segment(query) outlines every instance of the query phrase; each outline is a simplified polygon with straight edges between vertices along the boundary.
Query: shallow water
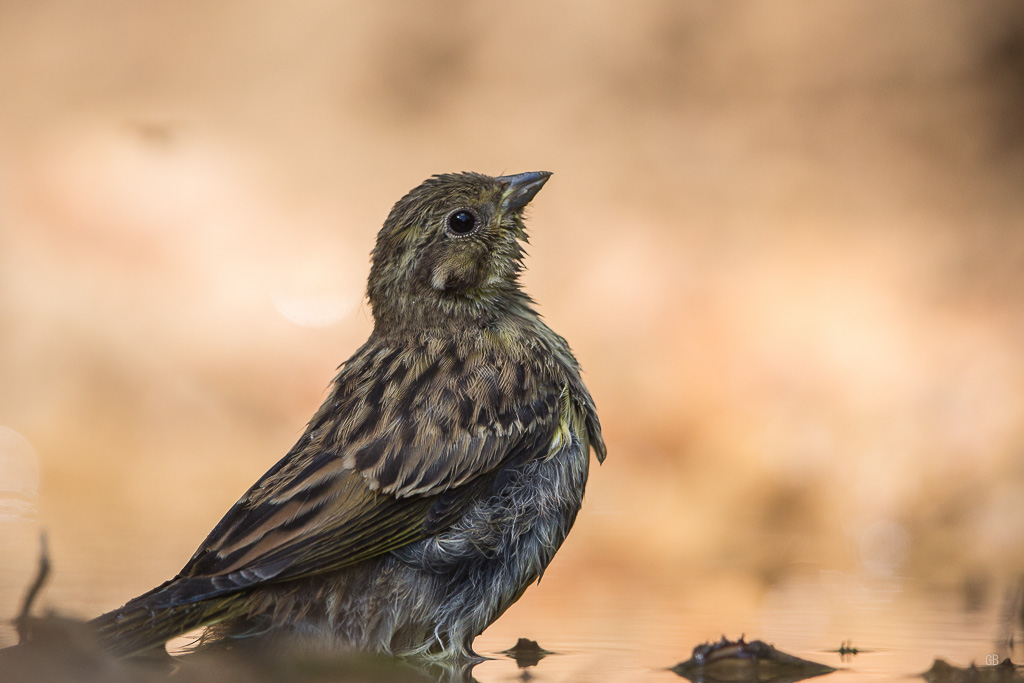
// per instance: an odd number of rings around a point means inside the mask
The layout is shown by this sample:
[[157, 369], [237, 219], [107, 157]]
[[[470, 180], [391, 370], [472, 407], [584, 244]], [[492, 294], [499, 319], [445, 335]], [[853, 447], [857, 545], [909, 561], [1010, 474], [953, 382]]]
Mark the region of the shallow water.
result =
[[[935, 658], [961, 666], [999, 662], [1008, 655], [1019, 660], [1022, 648], [1010, 652], [1002, 604], [992, 604], [967, 612], [961, 600], [948, 597], [915, 595], [913, 590], [905, 590], [896, 579], [871, 587], [856, 580], [827, 576], [793, 582], [758, 599], [737, 601], [728, 584], [712, 582], [707, 591], [694, 600], [678, 603], [667, 596], [663, 602], [644, 600], [630, 606], [628, 594], [615, 609], [591, 616], [592, 622], [586, 630], [549, 635], [540, 644], [561, 654], [545, 658], [528, 672], [537, 679], [556, 681], [612, 680], [633, 681], [671, 681], [678, 677], [668, 669], [691, 656], [693, 646], [725, 635], [734, 640], [744, 632], [748, 640], [761, 639], [790, 654], [838, 668], [830, 677], [839, 680], [894, 680], [918, 675], [930, 668]], [[473, 674], [481, 681], [509, 680], [515, 673], [515, 664], [505, 658], [478, 665]], [[510, 643], [507, 626], [499, 623], [477, 641], [479, 651], [493, 656]], [[845, 641], [862, 652], [852, 657], [835, 653]]]
[[[476, 666], [471, 675], [478, 681], [540, 680], [545, 681], [680, 681], [670, 668], [691, 656], [694, 646], [724, 636], [763, 640], [790, 654], [838, 668], [827, 677], [834, 681], [901, 680], [921, 674], [938, 658], [959, 666], [991, 663], [1009, 656], [1020, 661], [1022, 647], [1012, 651], [1009, 638], [1019, 627], [1020, 604], [1010, 597], [1014, 591], [989, 589], [984, 596], [965, 591], [931, 592], [908, 577], [883, 577], [820, 571], [790, 577], [764, 589], [739, 576], [682, 576], [676, 581], [640, 580], [623, 576], [609, 583], [596, 572], [588, 577], [557, 571], [557, 562], [547, 576], [475, 642], [478, 653], [493, 658]], [[110, 603], [129, 596], [113, 577], [93, 582], [89, 576], [62, 576], [58, 582], [57, 601], [44, 595], [42, 613], [47, 607], [78, 616], [91, 616]], [[556, 652], [524, 670], [503, 653], [521, 637], [537, 640], [541, 647]], [[5, 614], [14, 613], [18, 597], [10, 570], [2, 572]], [[842, 657], [836, 651], [845, 643], [861, 651], [857, 655]], [[9, 644], [15, 638], [10, 627], [0, 634], [0, 644]]]

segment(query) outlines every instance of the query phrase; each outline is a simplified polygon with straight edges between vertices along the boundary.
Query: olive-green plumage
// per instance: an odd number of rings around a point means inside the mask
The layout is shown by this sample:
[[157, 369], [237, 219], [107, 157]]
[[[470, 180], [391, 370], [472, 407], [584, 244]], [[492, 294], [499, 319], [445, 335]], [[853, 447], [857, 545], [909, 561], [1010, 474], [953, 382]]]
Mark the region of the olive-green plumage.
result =
[[240, 638], [275, 637], [313, 647], [355, 648], [395, 654], [459, 657], [472, 655], [471, 642], [539, 577], [570, 529], [581, 504], [591, 448], [601, 461], [606, 456], [597, 414], [567, 343], [543, 323], [519, 285], [525, 238], [521, 212], [551, 174], [531, 173], [496, 178], [469, 173], [433, 176], [396, 203], [378, 236], [367, 289], [376, 327], [368, 340], [341, 368], [326, 399], [295, 446], [230, 509], [175, 578], [94, 621], [103, 645], [124, 656], [142, 652], [192, 629], [209, 625], [203, 644], [231, 643]]

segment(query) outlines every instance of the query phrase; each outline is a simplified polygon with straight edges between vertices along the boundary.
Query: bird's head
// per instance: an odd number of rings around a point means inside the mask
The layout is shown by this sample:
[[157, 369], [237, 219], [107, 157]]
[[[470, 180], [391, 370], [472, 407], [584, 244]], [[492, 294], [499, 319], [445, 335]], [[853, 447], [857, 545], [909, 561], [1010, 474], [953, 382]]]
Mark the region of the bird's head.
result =
[[368, 295], [376, 321], [397, 325], [415, 324], [445, 318], [480, 317], [499, 312], [502, 306], [518, 301], [528, 301], [519, 288], [518, 276], [522, 269], [523, 247], [526, 237], [522, 216], [523, 210], [552, 174], [545, 172], [530, 172], [510, 176], [494, 177], [473, 173], [436, 175], [427, 180], [396, 203], [378, 235], [372, 258]]

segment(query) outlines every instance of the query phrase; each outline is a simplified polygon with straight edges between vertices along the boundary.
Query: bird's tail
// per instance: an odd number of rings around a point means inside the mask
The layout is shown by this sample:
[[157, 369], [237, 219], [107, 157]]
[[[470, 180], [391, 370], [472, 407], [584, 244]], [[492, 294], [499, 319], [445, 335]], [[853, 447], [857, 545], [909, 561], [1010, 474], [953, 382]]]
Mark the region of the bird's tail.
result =
[[90, 622], [101, 648], [117, 656], [128, 657], [146, 652], [192, 630], [220, 622], [245, 613], [247, 608], [244, 594], [235, 592], [186, 603], [168, 600], [168, 593], [174, 593], [175, 581], [171, 581], [130, 601], [122, 607], [97, 617]]

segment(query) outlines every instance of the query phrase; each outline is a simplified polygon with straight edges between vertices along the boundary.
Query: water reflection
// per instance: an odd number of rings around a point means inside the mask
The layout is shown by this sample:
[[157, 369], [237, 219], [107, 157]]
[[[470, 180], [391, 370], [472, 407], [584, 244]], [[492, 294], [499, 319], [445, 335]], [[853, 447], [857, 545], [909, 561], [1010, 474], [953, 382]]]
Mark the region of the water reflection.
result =
[[[306, 655], [260, 648], [160, 658], [143, 663], [114, 662], [92, 650], [79, 622], [50, 618], [37, 621], [42, 648], [15, 659], [0, 657], [3, 680], [39, 680], [40, 674], [73, 673], [74, 680], [107, 680], [117, 675], [143, 681], [188, 680], [398, 681], [417, 680], [498, 682], [512, 680], [575, 681], [632, 681], [669, 683], [677, 679], [672, 669], [703, 643], [719, 640], [716, 631], [726, 624], [730, 633], [746, 632], [746, 645], [757, 639], [787, 654], [837, 669], [836, 680], [886, 680], [916, 676], [931, 669], [938, 658], [958, 667], [1000, 662], [1010, 656], [1020, 659], [1020, 604], [996, 599], [973, 611], [955, 596], [931, 594], [910, 589], [888, 594], [885, 600], [863, 600], [869, 582], [806, 579], [803, 583], [792, 581], [788, 589], [738, 601], [735, 594], [746, 594], [740, 583], [689, 575], [676, 594], [652, 593], [642, 583], [624, 587], [610, 602], [596, 609], [578, 592], [523, 600], [479, 638], [474, 647], [489, 659], [463, 666], [398, 662], [386, 658], [346, 655]], [[750, 659], [740, 655], [727, 672], [731, 680], [742, 680]], [[775, 680], [797, 680], [790, 671], [780, 670]], [[1007, 633], [1007, 610], [1014, 611]], [[810, 614], [808, 596], [817, 604]], [[692, 679], [715, 680], [706, 674]]]

